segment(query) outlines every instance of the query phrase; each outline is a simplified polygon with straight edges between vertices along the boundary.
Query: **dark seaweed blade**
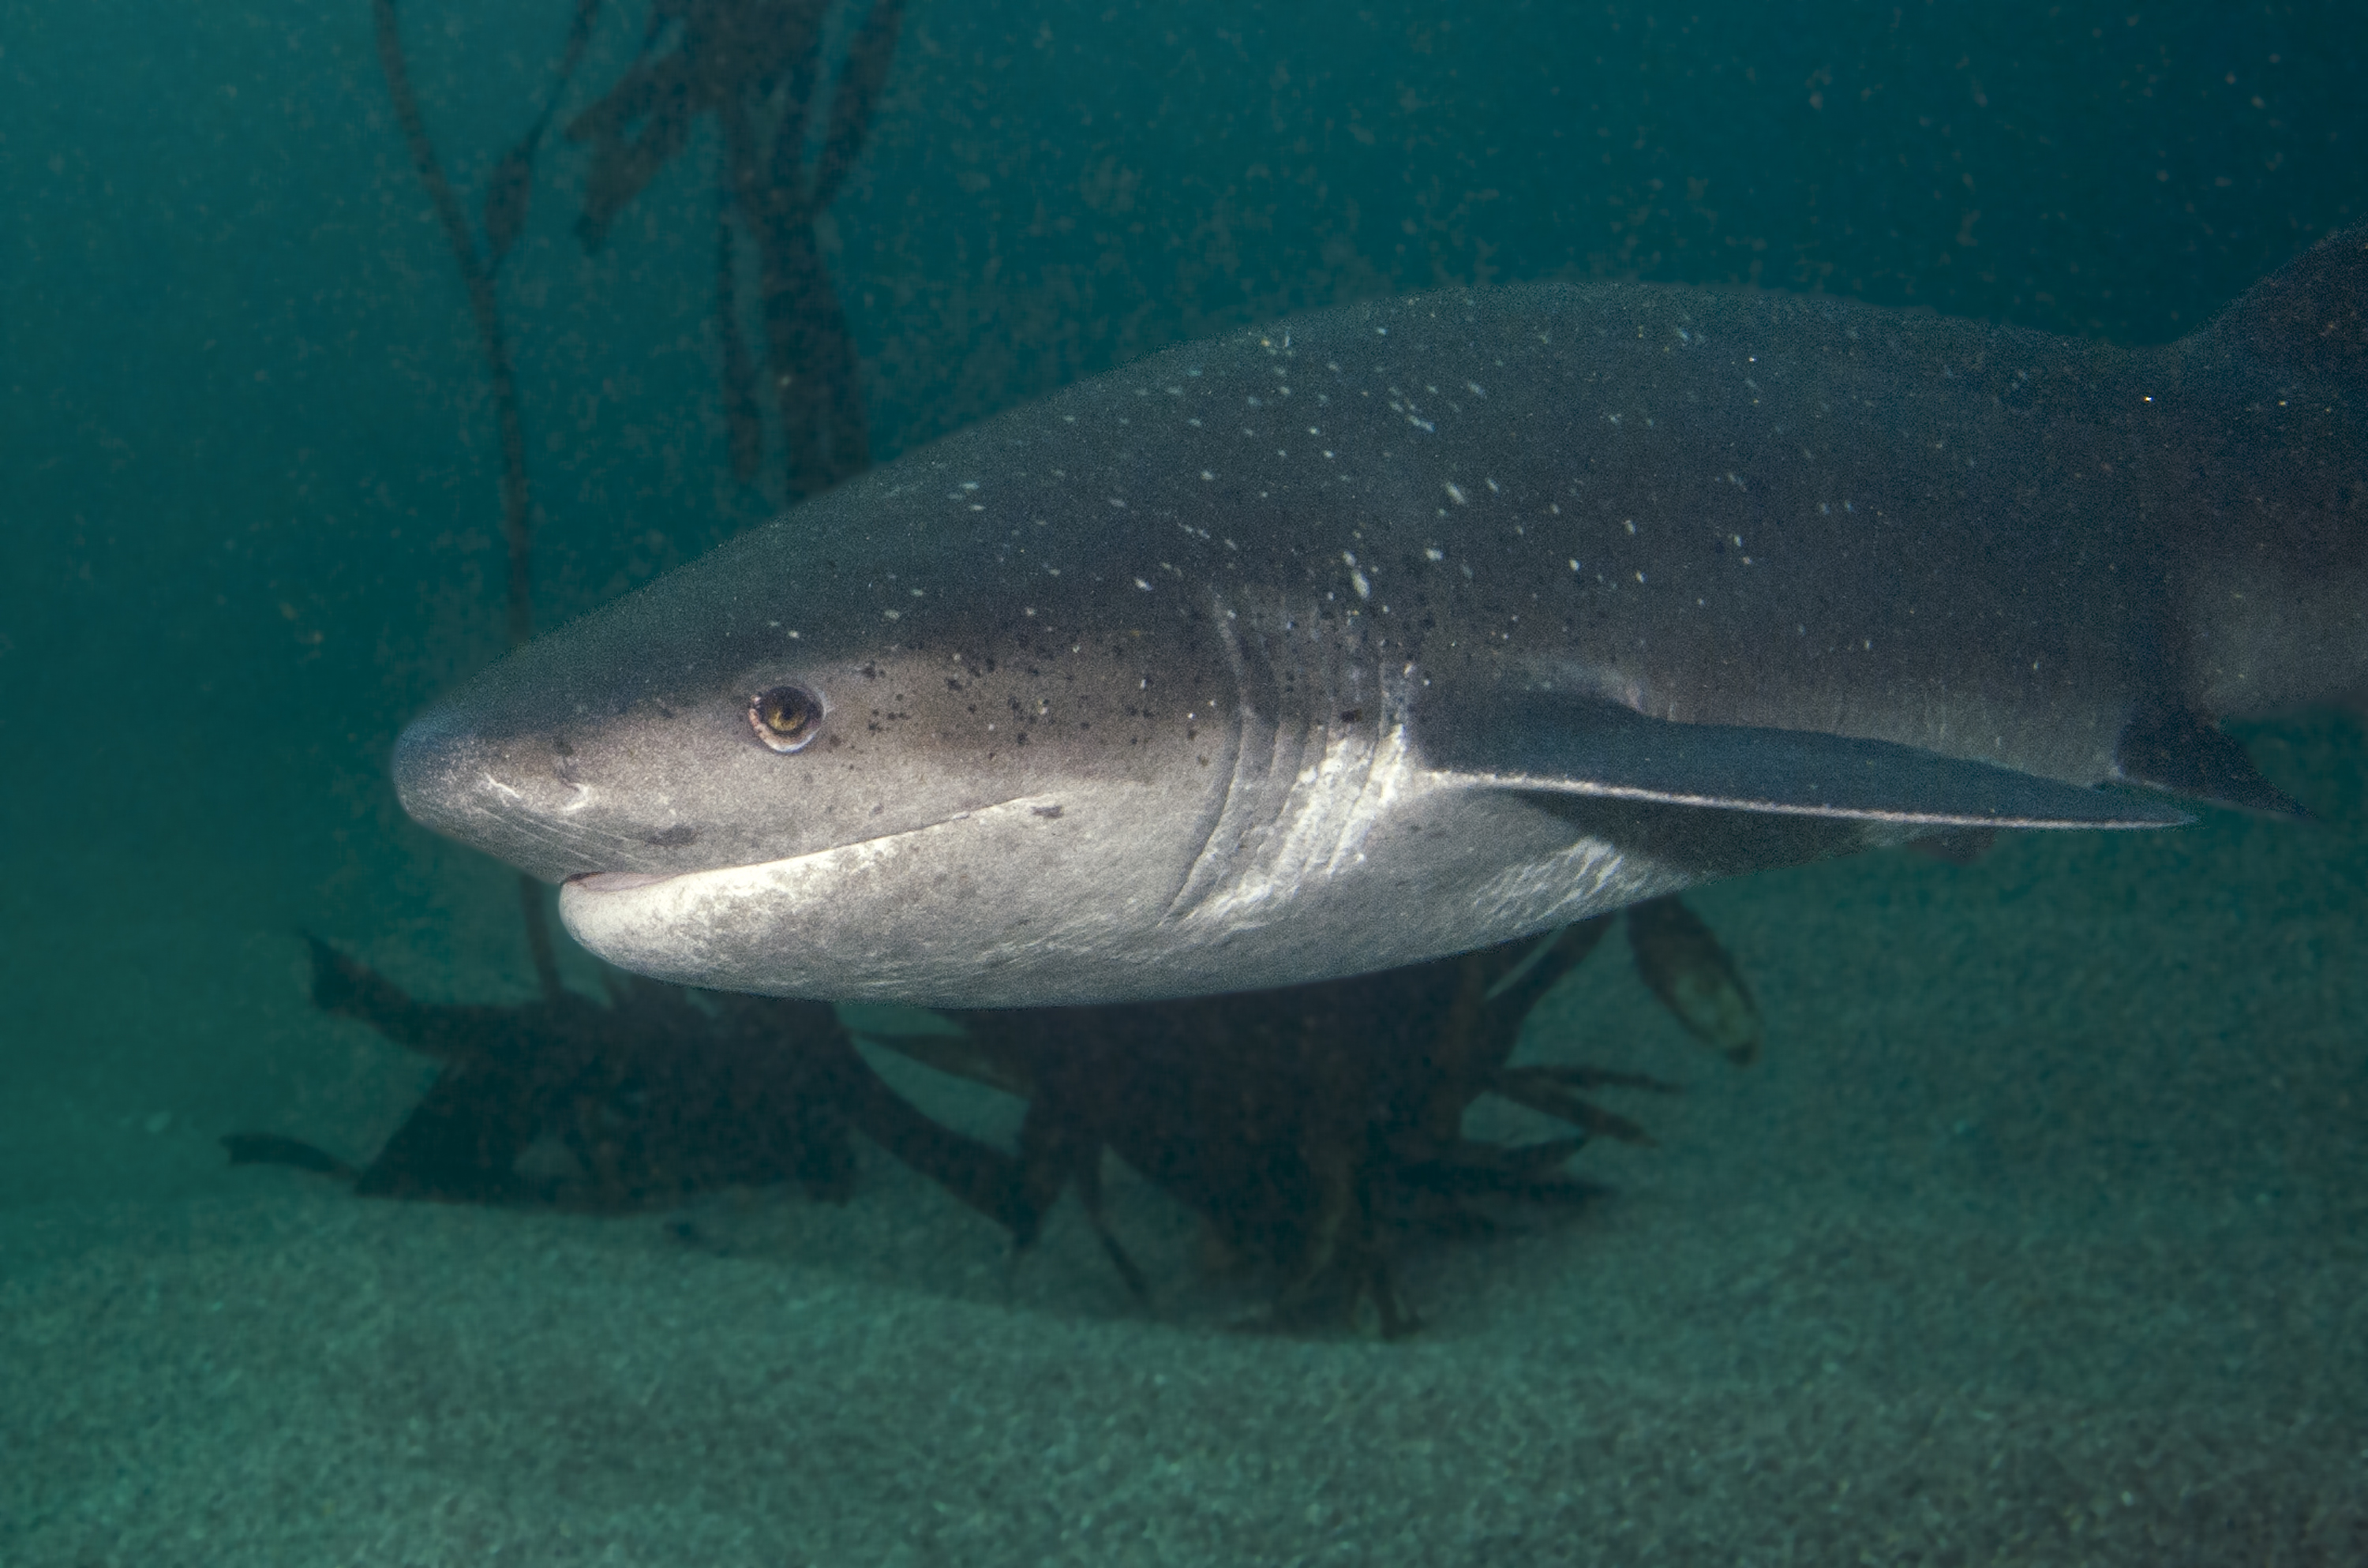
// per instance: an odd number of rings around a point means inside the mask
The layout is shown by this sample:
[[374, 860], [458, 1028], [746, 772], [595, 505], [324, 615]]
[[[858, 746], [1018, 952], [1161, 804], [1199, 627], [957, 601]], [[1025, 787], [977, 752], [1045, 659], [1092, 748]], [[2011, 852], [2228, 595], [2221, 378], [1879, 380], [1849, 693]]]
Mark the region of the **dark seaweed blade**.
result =
[[592, 144], [592, 159], [576, 230], [586, 252], [598, 253], [616, 219], [687, 142], [698, 82], [695, 74], [702, 62], [677, 51], [659, 53], [655, 48], [664, 30], [661, 14], [655, 13], [634, 61], [602, 97], [570, 121], [564, 131], [569, 141]]
[[357, 1195], [450, 1202], [500, 1203], [532, 1195], [517, 1168], [518, 1160], [549, 1120], [556, 1097], [529, 1063], [475, 1058], [449, 1066], [355, 1184]]
[[756, 480], [763, 460], [762, 417], [756, 389], [756, 371], [742, 335], [737, 311], [734, 244], [729, 210], [727, 206], [718, 211], [715, 294], [715, 323], [721, 353], [723, 411], [730, 462], [734, 478], [745, 485]]
[[483, 1055], [538, 1054], [548, 1040], [564, 1038], [581, 1028], [578, 1016], [598, 1014], [600, 1010], [579, 998], [565, 995], [556, 1006], [541, 1004], [520, 1008], [491, 1005], [435, 1005], [419, 1003], [369, 967], [306, 934], [313, 962], [312, 998], [320, 1010], [365, 1023], [398, 1045], [449, 1062]]
[[490, 268], [497, 268], [523, 233], [529, 204], [533, 161], [550, 120], [588, 48], [598, 13], [599, 0], [577, 0], [557, 73], [544, 107], [537, 115], [529, 130], [502, 159], [489, 179], [483, 213]]
[[564, 48], [559, 76], [559, 88], [564, 89], [580, 64], [591, 40], [602, 0], [576, 0]]
[[1740, 1066], [1754, 1061], [1760, 1048], [1765, 1031], [1757, 1006], [1733, 962], [1711, 930], [1675, 894], [1633, 906], [1625, 913], [1632, 953], [1639, 977], [1691, 1033]]
[[1628, 1088], [1669, 1095], [1683, 1094], [1683, 1086], [1643, 1073], [1580, 1065], [1537, 1065], [1511, 1070], [1536, 1079], [1577, 1089]]
[[860, 158], [878, 98], [894, 60], [901, 28], [902, 0], [876, 0], [864, 23], [853, 38], [831, 104], [828, 126], [814, 178], [810, 205], [816, 212], [828, 206]]
[[1648, 1145], [1654, 1141], [1639, 1124], [1578, 1097], [1549, 1070], [1535, 1068], [1509, 1068], [1499, 1073], [1486, 1087], [1500, 1096], [1595, 1134], [1631, 1143]]
[[[848, 1135], [851, 1121], [950, 1186], [995, 1195], [992, 1150], [984, 1176], [962, 1161], [972, 1146], [950, 1132], [936, 1140], [864, 1067], [826, 1004], [718, 996], [703, 1006], [682, 989], [632, 976], [609, 976], [609, 1006], [573, 994], [513, 1006], [421, 1004], [364, 965], [310, 937], [316, 1002], [324, 1010], [369, 1024], [398, 1043], [441, 1056], [445, 1070], [376, 1157], [359, 1174], [308, 1145], [267, 1134], [242, 1134], [226, 1143], [235, 1163], [269, 1163], [353, 1177], [359, 1196], [489, 1203], [529, 1200], [615, 1213], [731, 1185], [765, 1186], [793, 1179], [815, 1199], [845, 1199], [855, 1168]], [[531, 1147], [556, 1142], [571, 1154], [579, 1174], [530, 1180], [518, 1167]]]
[[808, 222], [820, 207], [812, 199], [812, 187], [804, 177], [803, 164], [814, 91], [822, 64], [824, 6], [818, 4], [798, 9], [794, 31], [785, 30], [773, 46], [782, 80], [780, 114], [775, 118], [768, 148], [766, 189], [769, 219]]
[[533, 160], [543, 126], [541, 119], [499, 162], [488, 181], [483, 211], [483, 222], [486, 238], [489, 267], [498, 268], [524, 230], [529, 202]]
[[816, 338], [816, 358], [812, 373], [825, 390], [824, 408], [830, 450], [831, 483], [848, 479], [870, 465], [868, 422], [850, 324], [842, 304], [825, 278], [824, 297], [819, 303], [823, 318]]
[[848, 324], [825, 270], [811, 221], [802, 218], [758, 225], [761, 284], [769, 369], [773, 375], [788, 459], [787, 488], [793, 498], [817, 494], [868, 466], [868, 438], [860, 399], [854, 386], [855, 360]]
[[227, 1152], [231, 1165], [274, 1165], [350, 1180], [358, 1175], [356, 1168], [313, 1145], [292, 1139], [270, 1134], [245, 1133], [225, 1135], [220, 1141]]
[[[1580, 1200], [1601, 1195], [1605, 1189], [1573, 1178], [1560, 1168], [1585, 1146], [1586, 1137], [1573, 1136], [1512, 1146], [1462, 1141], [1425, 1160], [1408, 1163], [1391, 1171], [1393, 1184], [1403, 1190], [1389, 1195], [1402, 1203], [1415, 1197], [1452, 1200], [1508, 1198], [1535, 1201]], [[1458, 1200], [1443, 1208], [1410, 1210], [1407, 1217], [1430, 1228], [1441, 1216], [1487, 1224], [1486, 1217], [1461, 1208]]]
[[911, 1168], [929, 1177], [966, 1205], [1015, 1233], [1020, 1224], [1019, 1165], [1010, 1154], [937, 1123], [894, 1092], [841, 1036], [835, 1037], [834, 1060], [848, 1122], [862, 1134]]
[[1606, 915], [1577, 922], [1534, 946], [1501, 974], [1490, 979], [1486, 995], [1488, 1006], [1500, 1016], [1522, 1020], [1552, 987], [1589, 956], [1615, 917]]
[[586, 179], [583, 208], [575, 226], [579, 241], [587, 255], [598, 253], [617, 219], [688, 142], [691, 123], [672, 94], [655, 93], [656, 107], [643, 118], [638, 134], [615, 133], [597, 137]]
[[772, 379], [784, 447], [785, 491], [791, 500], [820, 493], [869, 466], [868, 433], [849, 324], [825, 267], [814, 225], [823, 204], [803, 169], [807, 110], [821, 61], [821, 32], [816, 26], [784, 42], [784, 107], [774, 124], [761, 176], [740, 182], [742, 206], [757, 245], [767, 366]]
[[481, 262], [469, 232], [465, 212], [443, 171], [409, 78], [393, 0], [373, 0], [374, 35], [400, 129], [461, 275], [494, 394], [502, 460], [501, 481], [507, 554], [507, 643], [515, 649], [531, 636], [529, 579], [532, 507], [528, 482], [522, 413], [489, 269]]

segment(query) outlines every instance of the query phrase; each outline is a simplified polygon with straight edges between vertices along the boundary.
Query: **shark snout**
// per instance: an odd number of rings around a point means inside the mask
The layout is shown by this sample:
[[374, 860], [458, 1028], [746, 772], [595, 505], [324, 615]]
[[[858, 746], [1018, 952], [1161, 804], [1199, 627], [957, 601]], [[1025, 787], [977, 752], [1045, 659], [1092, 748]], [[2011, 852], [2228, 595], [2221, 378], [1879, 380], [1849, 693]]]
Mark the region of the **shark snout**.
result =
[[[701, 788], [712, 758], [696, 749], [696, 738], [634, 727], [612, 733], [591, 724], [552, 726], [465, 691], [428, 710], [401, 733], [394, 745], [391, 770], [402, 807], [416, 823], [554, 883], [585, 875], [635, 873], [658, 876], [769, 857]], [[757, 755], [753, 743], [737, 749]]]
[[551, 757], [548, 748], [491, 740], [471, 725], [465, 713], [450, 705], [429, 710], [404, 730], [395, 744], [392, 770], [401, 805], [419, 824], [552, 881], [631, 864], [610, 826], [593, 809], [598, 792], [569, 777], [564, 760]]
[[438, 708], [420, 716], [404, 729], [394, 744], [391, 773], [404, 812], [425, 824], [442, 831], [449, 813], [444, 807], [452, 793], [452, 782], [467, 749], [468, 732], [450, 709]]

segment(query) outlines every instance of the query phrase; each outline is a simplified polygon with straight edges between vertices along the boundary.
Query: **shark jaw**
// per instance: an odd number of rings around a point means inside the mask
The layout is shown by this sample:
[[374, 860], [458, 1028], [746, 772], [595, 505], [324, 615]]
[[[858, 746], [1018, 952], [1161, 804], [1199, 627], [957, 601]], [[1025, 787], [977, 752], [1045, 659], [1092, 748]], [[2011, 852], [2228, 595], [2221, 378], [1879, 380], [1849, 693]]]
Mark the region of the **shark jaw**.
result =
[[1019, 797], [921, 827], [768, 862], [667, 874], [601, 873], [571, 879], [560, 888], [560, 912], [566, 927], [588, 951], [630, 971], [684, 983], [777, 994], [954, 1005], [978, 994], [973, 980], [982, 966], [1038, 978], [1109, 944], [1111, 918], [1142, 917], [1164, 879], [1142, 866], [1127, 882], [1138, 891], [1081, 903], [1058, 896], [1081, 859], [1106, 867], [1123, 851], [1113, 836], [1076, 822], [1054, 797]]

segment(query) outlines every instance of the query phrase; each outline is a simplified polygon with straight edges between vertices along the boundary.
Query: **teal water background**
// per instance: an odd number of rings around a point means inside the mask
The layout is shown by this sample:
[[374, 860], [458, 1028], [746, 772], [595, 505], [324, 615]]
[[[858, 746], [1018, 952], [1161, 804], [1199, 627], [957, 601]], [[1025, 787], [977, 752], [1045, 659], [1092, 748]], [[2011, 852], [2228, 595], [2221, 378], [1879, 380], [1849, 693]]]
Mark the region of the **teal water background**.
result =
[[[501, 561], [492, 414], [459, 282], [390, 115], [364, 5], [0, 4], [0, 806], [10, 865], [0, 883], [0, 1282], [25, 1283], [126, 1236], [185, 1238], [256, 1187], [212, 1143], [231, 1129], [282, 1126], [359, 1150], [399, 1118], [425, 1067], [309, 1010], [298, 929], [320, 932], [432, 996], [523, 999], [531, 983], [507, 873], [407, 824], [384, 778], [393, 736], [428, 698], [499, 653]], [[878, 458], [1172, 342], [1301, 308], [1390, 291], [1564, 276], [1815, 290], [2136, 344], [2175, 338], [2323, 233], [2368, 219], [2368, 13], [2352, 5], [1861, 5], [914, 4], [868, 154], [825, 225], [825, 259], [854, 323]], [[1997, 979], [1980, 1019], [1891, 993], [1895, 1033], [1855, 1028], [1816, 1071], [1844, 1077], [1936, 1192], [2042, 1204], [2056, 1221], [2105, 1205], [2103, 1140], [2157, 1204], [2294, 1205], [2309, 1248], [2358, 1266], [2362, 1047], [2362, 753], [2356, 723], [2317, 714], [2253, 735], [2265, 767], [2327, 819], [2317, 830], [2214, 818], [2177, 846], [2078, 842], [2019, 850], [1953, 885], [1924, 867], [1727, 890], [1702, 905], [1749, 966], [1783, 967], [1772, 1051], [1815, 1052], [1824, 1021], [1920, 971], [1904, 938]], [[728, 480], [710, 331], [713, 137], [708, 127], [591, 258], [569, 232], [582, 153], [553, 139], [526, 238], [502, 277], [540, 506], [534, 610], [556, 625], [775, 512], [778, 498]], [[401, 15], [432, 131], [467, 199], [548, 92], [566, 6], [413, 3]], [[2077, 1054], [1975, 1067], [1957, 1052], [2070, 1003], [2139, 1017], [2162, 975], [2229, 1001], [2195, 1052], [2162, 1060], [2089, 1028]], [[607, 14], [577, 101], [623, 66], [639, 24]], [[1994, 1115], [1922, 1120], [1931, 1077], [1976, 1087]], [[1923, 1062], [1895, 1029], [1922, 1015], [1934, 1035]], [[1860, 1147], [1848, 1180], [1879, 1188], [1882, 1165]], [[1951, 885], [1981, 937], [1952, 936]], [[1815, 1169], [1802, 1144], [1769, 1168]]]
[[[1567, 275], [1818, 289], [2135, 343], [2175, 337], [2320, 233], [2368, 214], [2363, 25], [2346, 6], [1708, 7], [1150, 6], [916, 6], [863, 167], [829, 216], [825, 245], [862, 352], [879, 457], [1180, 337], [1374, 291]], [[31, 1055], [82, 1062], [96, 1095], [133, 1070], [207, 1080], [211, 1064], [146, 1062], [126, 1021], [92, 1024], [83, 977], [163, 962], [193, 995], [224, 955], [176, 966], [168, 930], [314, 930], [361, 943], [413, 921], [423, 943], [495, 940], [467, 914], [490, 885], [403, 824], [383, 783], [388, 744], [408, 713], [498, 651], [500, 568], [492, 417], [457, 278], [394, 129], [362, 4], [184, 8], [103, 3], [0, 9], [0, 436], [9, 470], [0, 560], [0, 742], [12, 756], [7, 955]], [[712, 123], [590, 260], [568, 233], [581, 151], [553, 138], [527, 240], [504, 276], [539, 498], [537, 617], [555, 624], [771, 514], [773, 503], [726, 480], [712, 362]], [[565, 7], [408, 6], [403, 22], [432, 129], [466, 200], [548, 93]], [[610, 15], [582, 82], [597, 85], [623, 64], [635, 28]]]
[[[879, 456], [1174, 340], [1373, 291], [1566, 275], [1812, 289], [2142, 343], [2176, 336], [2326, 230], [2364, 214], [2362, 28], [2346, 6], [1840, 6], [1806, 13], [1497, 5], [1462, 6], [916, 6], [864, 167], [832, 213], [825, 244], [863, 352]], [[456, 277], [393, 127], [362, 5], [186, 9], [106, 3], [0, 11], [0, 169], [12, 215], [0, 252], [0, 430], [9, 464], [0, 628], [17, 866], [6, 893], [17, 959], [51, 975], [101, 933], [179, 914], [217, 927], [310, 926], [359, 939], [442, 895], [455, 873], [400, 825], [381, 781], [391, 735], [425, 699], [497, 652], [499, 567], [491, 415]], [[540, 498], [537, 617], [564, 620], [772, 512], [724, 473], [708, 327], [712, 148], [697, 142], [589, 260], [568, 232], [581, 154], [554, 137], [528, 239], [504, 276]], [[466, 199], [547, 94], [564, 7], [410, 6], [402, 14], [431, 125]], [[612, 15], [585, 80], [614, 74], [634, 30]]]

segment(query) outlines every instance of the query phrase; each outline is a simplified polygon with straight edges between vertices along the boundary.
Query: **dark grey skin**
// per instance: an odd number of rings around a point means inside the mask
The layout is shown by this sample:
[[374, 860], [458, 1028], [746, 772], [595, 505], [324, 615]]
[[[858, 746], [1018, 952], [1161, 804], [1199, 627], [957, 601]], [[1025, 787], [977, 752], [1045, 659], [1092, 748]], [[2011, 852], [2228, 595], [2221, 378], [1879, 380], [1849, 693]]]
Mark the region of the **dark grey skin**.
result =
[[1163, 354], [966, 430], [859, 479], [502, 662], [416, 722], [398, 744], [396, 780], [416, 818], [564, 887], [563, 917], [596, 953], [663, 978], [773, 994], [978, 1006], [1128, 1000], [1269, 985], [1361, 971], [1493, 942], [1707, 880], [1964, 826], [2142, 827], [2186, 820], [2164, 795], [2290, 812], [2216, 722], [2359, 695], [2368, 676], [2368, 230], [2327, 240], [2184, 342], [2136, 351], [1826, 299], [1632, 286], [1540, 286], [1355, 304]]

